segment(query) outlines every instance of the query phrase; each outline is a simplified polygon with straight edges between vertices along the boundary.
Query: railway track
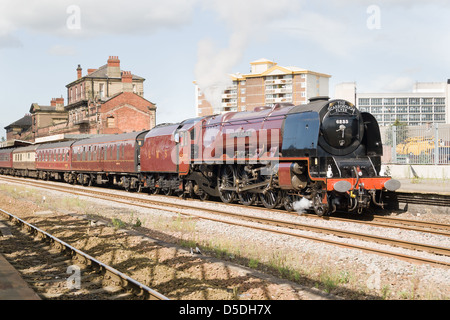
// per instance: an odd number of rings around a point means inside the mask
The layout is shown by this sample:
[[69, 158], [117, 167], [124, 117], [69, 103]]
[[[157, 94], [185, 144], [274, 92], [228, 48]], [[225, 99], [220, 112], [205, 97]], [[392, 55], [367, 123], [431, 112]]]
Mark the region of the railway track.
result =
[[[187, 203], [179, 204], [172, 202], [161, 201], [142, 197], [138, 198], [131, 195], [121, 195], [113, 194], [109, 192], [99, 191], [92, 188], [82, 190], [74, 187], [49, 185], [41, 182], [31, 182], [27, 181], [28, 184], [43, 188], [59, 191], [69, 192], [75, 195], [84, 196], [113, 201], [120, 203], [154, 209], [162, 210], [194, 217], [233, 225], [240, 226], [317, 241], [336, 245], [394, 257], [405, 260], [420, 263], [426, 263], [448, 267], [450, 267], [450, 263], [433, 259], [428, 259], [419, 257], [412, 255], [399, 254], [391, 251], [386, 251], [375, 249], [369, 247], [343, 243], [338, 241], [327, 240], [322, 238], [301, 234], [290, 231], [293, 229], [318, 233], [331, 234], [338, 237], [355, 239], [378, 243], [412, 250], [429, 252], [430, 253], [445, 256], [450, 256], [450, 249], [448, 248], [428, 245], [419, 243], [386, 238], [378, 236], [345, 231], [336, 229], [320, 227], [294, 222], [288, 222], [281, 220], [232, 213], [224, 210], [208, 209], [207, 208]], [[187, 213], [186, 209], [195, 210], [204, 214], [193, 213], [191, 212]], [[237, 221], [220, 218], [220, 216], [234, 219]], [[250, 224], [242, 222], [242, 220], [252, 223]], [[212, 213], [215, 216], [207, 216]], [[22, 179], [18, 180], [23, 183]]]
[[334, 221], [348, 222], [373, 226], [378, 227], [393, 228], [406, 230], [411, 231], [423, 232], [438, 235], [446, 236], [450, 236], [450, 225], [446, 224], [423, 221], [404, 219], [392, 217], [380, 216], [374, 215], [370, 215], [359, 217], [360, 216], [346, 217], [337, 217], [333, 216], [321, 217], [311, 214], [304, 214], [309, 218], [314, 219]]
[[[72, 299], [77, 298], [85, 299], [93, 296], [97, 299], [136, 299], [159, 300], [168, 300], [168, 298], [154, 290], [142, 284], [113, 268], [46, 232], [10, 213], [0, 209], [0, 215], [29, 233], [35, 239], [40, 241], [34, 244], [15, 244], [19, 246], [28, 246], [38, 252], [30, 253], [34, 260], [26, 263], [37, 264], [44, 264], [46, 269], [55, 270], [51, 273], [35, 272], [24, 277], [30, 284], [44, 299], [61, 299], [69, 297]], [[79, 278], [66, 279], [68, 272], [79, 272], [83, 269], [83, 279]], [[71, 291], [82, 279], [84, 294], [77, 291]], [[52, 283], [54, 288], [58, 288], [57, 292], [49, 292], [40, 290]], [[42, 242], [48, 243], [48, 248], [43, 250]], [[38, 259], [44, 259], [43, 263]], [[25, 248], [16, 248], [21, 250]]]
[[431, 206], [448, 207], [450, 206], [450, 195], [437, 194], [429, 193], [418, 193], [400, 192], [396, 192], [395, 194], [399, 202], [403, 203], [423, 205]]

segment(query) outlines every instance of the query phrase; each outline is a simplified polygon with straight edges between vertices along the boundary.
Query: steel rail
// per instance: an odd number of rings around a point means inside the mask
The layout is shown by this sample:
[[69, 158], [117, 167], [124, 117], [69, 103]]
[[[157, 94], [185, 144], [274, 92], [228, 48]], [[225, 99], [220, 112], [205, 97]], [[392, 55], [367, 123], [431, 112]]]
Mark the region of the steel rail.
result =
[[79, 259], [80, 257], [87, 260], [95, 267], [102, 272], [109, 275], [109, 277], [114, 277], [119, 279], [123, 288], [131, 288], [136, 295], [145, 297], [150, 300], [169, 300], [168, 298], [145, 285], [133, 279], [121, 272], [105, 264], [91, 256], [81, 251], [67, 243], [61, 240], [16, 216], [0, 208], [0, 213], [1, 213], [13, 222], [22, 226], [30, 232], [34, 234], [38, 237], [46, 240], [56, 245], [60, 250], [69, 254], [75, 259]]

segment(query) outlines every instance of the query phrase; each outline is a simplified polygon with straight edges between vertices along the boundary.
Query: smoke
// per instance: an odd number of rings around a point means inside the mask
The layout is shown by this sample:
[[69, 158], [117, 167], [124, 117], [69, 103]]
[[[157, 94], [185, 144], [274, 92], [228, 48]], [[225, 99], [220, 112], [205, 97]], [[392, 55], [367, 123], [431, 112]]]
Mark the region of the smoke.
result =
[[[195, 75], [197, 84], [207, 100], [212, 105], [214, 110], [219, 110], [221, 106], [221, 97], [223, 90], [231, 85], [232, 81], [229, 75], [233, 72], [233, 68], [241, 61], [247, 47], [251, 42], [264, 40], [270, 32], [270, 24], [292, 12], [299, 7], [299, 0], [280, 0], [276, 1], [270, 0], [230, 0], [226, 1], [220, 0], [210, 0], [202, 2], [205, 9], [214, 11], [218, 16], [228, 27], [231, 32], [228, 41], [228, 46], [224, 48], [218, 48], [212, 39], [204, 39], [199, 42], [198, 47], [198, 59], [195, 68]], [[264, 57], [254, 57], [255, 60]]]
[[232, 36], [229, 47], [218, 51], [212, 40], [208, 39], [201, 40], [198, 45], [198, 61], [195, 68], [196, 82], [206, 99], [212, 105], [214, 112], [220, 110], [221, 106], [221, 97], [224, 90], [232, 84], [232, 81], [228, 74], [232, 68], [241, 58], [243, 44], [239, 41], [243, 40]]
[[302, 199], [293, 203], [293, 206], [294, 210], [298, 212], [299, 214], [303, 214], [312, 206], [311, 201], [305, 198], [302, 198]]

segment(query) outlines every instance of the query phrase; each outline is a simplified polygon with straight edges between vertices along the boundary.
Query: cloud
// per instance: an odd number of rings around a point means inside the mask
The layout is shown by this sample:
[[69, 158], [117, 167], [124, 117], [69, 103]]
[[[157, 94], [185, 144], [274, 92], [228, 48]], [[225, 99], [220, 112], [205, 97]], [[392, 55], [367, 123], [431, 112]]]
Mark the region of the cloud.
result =
[[[40, 33], [61, 36], [93, 36], [109, 34], [144, 34], [154, 32], [161, 28], [169, 28], [186, 24], [191, 18], [194, 7], [198, 0], [168, 0], [164, 1], [150, 0], [136, 0], [131, 3], [120, 0], [100, 0], [96, 1], [84, 0], [62, 0], [58, 1], [46, 0], [35, 1], [19, 0], [2, 0], [0, 4], [0, 29], [5, 33], [9, 34], [22, 29]], [[73, 14], [79, 14], [80, 28], [72, 29], [68, 27], [68, 21], [73, 19]], [[72, 8], [78, 8], [75, 12]]]
[[10, 34], [0, 34], [0, 49], [5, 48], [17, 48], [22, 46], [23, 45], [21, 41], [16, 37]]
[[294, 38], [299, 38], [315, 44], [319, 46], [322, 50], [330, 51], [333, 55], [340, 57], [349, 57], [357, 50], [371, 43], [372, 39], [365, 34], [365, 25], [358, 27], [352, 22], [344, 18], [340, 19], [335, 19], [331, 16], [321, 13], [303, 11], [296, 19], [285, 20], [275, 24], [274, 27], [288, 34]]
[[51, 55], [58, 56], [72, 56], [76, 55], [76, 50], [75, 48], [71, 46], [59, 45], [54, 45], [48, 49], [47, 53]]

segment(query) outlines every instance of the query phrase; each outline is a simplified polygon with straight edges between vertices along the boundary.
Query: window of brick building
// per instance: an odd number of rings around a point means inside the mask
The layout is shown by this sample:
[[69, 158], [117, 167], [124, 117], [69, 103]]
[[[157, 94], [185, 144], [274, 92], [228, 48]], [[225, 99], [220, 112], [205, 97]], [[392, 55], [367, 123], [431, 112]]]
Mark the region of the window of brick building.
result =
[[107, 128], [114, 128], [115, 126], [115, 118], [113, 117], [108, 117], [107, 120]]

